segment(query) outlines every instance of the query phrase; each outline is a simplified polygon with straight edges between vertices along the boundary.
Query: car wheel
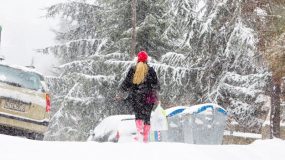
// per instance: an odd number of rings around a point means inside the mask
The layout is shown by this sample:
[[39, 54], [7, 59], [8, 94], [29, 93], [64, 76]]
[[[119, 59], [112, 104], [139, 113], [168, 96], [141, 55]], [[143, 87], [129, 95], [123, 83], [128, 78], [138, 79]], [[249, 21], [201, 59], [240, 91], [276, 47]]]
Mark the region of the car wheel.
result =
[[42, 134], [36, 134], [35, 139], [36, 140], [38, 140], [43, 141], [44, 139], [44, 135]]
[[29, 139], [36, 140], [40, 140], [41, 142], [44, 138], [44, 135], [43, 134], [33, 133], [29, 133], [26, 137]]

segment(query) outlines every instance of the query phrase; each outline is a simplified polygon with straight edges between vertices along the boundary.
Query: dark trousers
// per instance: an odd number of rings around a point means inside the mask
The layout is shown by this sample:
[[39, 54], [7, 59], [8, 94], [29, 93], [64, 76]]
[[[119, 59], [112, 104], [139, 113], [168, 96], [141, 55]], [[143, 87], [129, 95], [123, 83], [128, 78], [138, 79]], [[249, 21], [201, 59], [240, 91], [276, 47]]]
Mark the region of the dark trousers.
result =
[[154, 104], [147, 104], [146, 101], [145, 94], [139, 93], [133, 93], [131, 97], [131, 102], [135, 115], [135, 119], [138, 120], [143, 120], [144, 122], [144, 124], [150, 125], [150, 122], [151, 112], [154, 106]]

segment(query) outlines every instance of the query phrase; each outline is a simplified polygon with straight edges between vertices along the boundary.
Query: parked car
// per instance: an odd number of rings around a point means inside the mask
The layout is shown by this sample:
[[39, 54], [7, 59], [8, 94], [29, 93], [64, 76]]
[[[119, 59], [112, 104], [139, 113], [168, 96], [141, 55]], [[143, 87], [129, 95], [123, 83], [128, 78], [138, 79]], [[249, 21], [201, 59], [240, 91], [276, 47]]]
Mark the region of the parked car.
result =
[[14, 66], [0, 63], [0, 129], [1, 133], [13, 135], [18, 136], [24, 136], [31, 139], [35, 139], [42, 140], [47, 129], [49, 123], [50, 109], [51, 108], [50, 101], [50, 97], [48, 91], [48, 89], [43, 76], [39, 73], [32, 69], [24, 67]]
[[95, 129], [90, 131], [90, 135], [88, 139], [88, 141], [107, 142], [128, 142], [133, 141], [134, 136], [136, 133], [135, 119], [134, 115], [113, 115], [115, 116], [110, 116], [102, 120], [95, 128]]
[[107, 142], [118, 142], [129, 141], [133, 141], [133, 138], [136, 133], [135, 119], [134, 115], [113, 115], [115, 116], [110, 116], [102, 120], [95, 128], [95, 129], [90, 131], [90, 135], [88, 139], [88, 141]]

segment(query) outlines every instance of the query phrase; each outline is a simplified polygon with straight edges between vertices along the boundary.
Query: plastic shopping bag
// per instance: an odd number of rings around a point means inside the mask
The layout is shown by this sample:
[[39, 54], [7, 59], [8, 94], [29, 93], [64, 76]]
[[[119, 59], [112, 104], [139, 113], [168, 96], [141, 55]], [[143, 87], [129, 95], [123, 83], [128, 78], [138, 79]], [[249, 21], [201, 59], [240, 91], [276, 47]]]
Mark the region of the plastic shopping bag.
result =
[[168, 124], [165, 111], [161, 106], [160, 103], [159, 103], [156, 109], [152, 112], [151, 117], [151, 130], [154, 131], [159, 131], [168, 130]]

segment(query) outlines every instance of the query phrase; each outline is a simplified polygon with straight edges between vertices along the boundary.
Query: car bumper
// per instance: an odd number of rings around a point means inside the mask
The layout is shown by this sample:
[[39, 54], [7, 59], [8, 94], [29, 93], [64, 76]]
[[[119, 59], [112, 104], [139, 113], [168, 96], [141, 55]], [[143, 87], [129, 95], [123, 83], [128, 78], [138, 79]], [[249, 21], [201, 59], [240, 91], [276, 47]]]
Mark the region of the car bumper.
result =
[[21, 117], [16, 117], [11, 115], [3, 114], [5, 113], [0, 113], [0, 124], [6, 126], [13, 127], [19, 129], [26, 130], [26, 131], [38, 133], [43, 134], [46, 132], [49, 124], [49, 121], [47, 120], [37, 120], [29, 119]]

